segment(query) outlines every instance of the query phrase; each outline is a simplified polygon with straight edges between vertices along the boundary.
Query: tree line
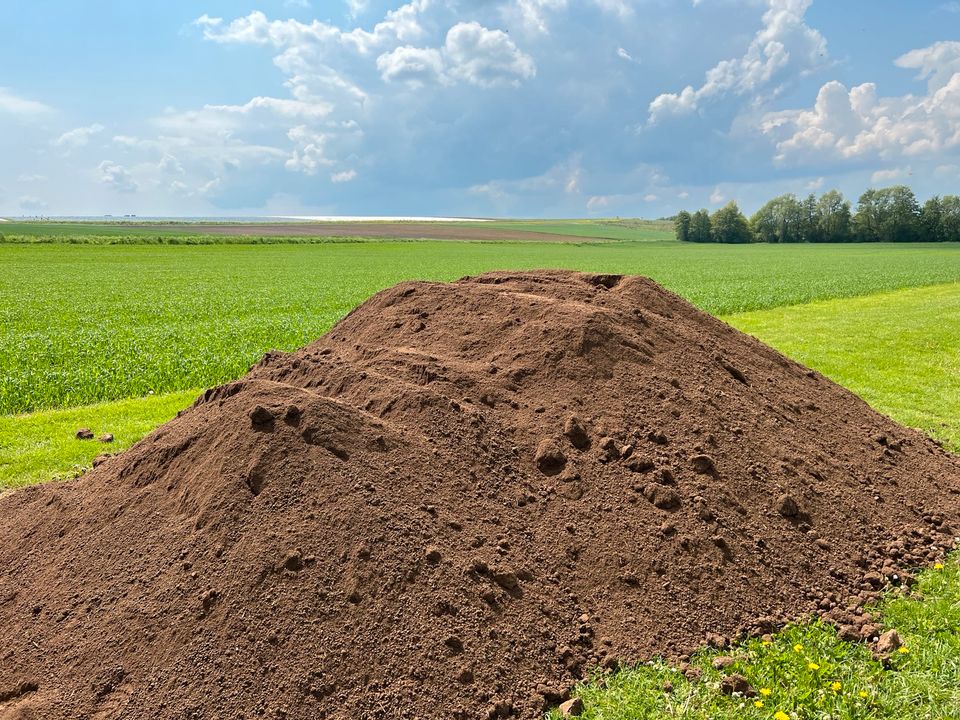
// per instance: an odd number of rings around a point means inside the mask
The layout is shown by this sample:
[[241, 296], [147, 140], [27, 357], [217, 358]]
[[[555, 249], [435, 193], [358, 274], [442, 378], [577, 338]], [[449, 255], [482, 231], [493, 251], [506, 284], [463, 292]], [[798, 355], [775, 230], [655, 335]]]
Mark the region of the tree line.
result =
[[960, 242], [960, 197], [951, 195], [932, 197], [921, 206], [910, 187], [900, 185], [887, 188], [869, 189], [860, 196], [855, 213], [840, 191], [832, 190], [824, 193], [818, 198], [813, 193], [800, 200], [793, 194], [783, 194], [769, 201], [748, 220], [733, 201], [711, 214], [705, 208], [692, 213], [683, 210], [674, 218], [677, 240], [694, 242], [735, 243], [765, 242], [778, 243], [829, 242]]

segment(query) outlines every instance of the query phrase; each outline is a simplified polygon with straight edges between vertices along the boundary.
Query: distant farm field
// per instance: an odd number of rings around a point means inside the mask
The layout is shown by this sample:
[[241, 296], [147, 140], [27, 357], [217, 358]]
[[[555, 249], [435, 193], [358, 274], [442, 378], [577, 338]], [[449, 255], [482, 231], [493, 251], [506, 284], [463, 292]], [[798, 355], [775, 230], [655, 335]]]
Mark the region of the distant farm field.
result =
[[432, 239], [483, 242], [588, 242], [611, 241], [664, 241], [674, 239], [672, 223], [661, 221], [631, 220], [580, 220], [441, 222], [403, 221], [287, 221], [242, 223], [238, 222], [151, 222], [130, 220], [121, 222], [11, 222], [0, 224], [0, 242], [112, 244], [210, 244], [317, 243], [393, 239]]

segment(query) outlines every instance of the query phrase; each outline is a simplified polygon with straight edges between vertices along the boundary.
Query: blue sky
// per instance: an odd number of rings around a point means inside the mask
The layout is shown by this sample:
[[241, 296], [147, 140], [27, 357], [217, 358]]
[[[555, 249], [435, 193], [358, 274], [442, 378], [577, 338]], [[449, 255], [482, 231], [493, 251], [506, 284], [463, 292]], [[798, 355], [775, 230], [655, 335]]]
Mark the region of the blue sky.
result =
[[839, 188], [854, 200], [866, 186], [907, 182], [923, 197], [960, 191], [960, 2], [936, 0], [514, 0], [295, 0], [138, 3], [111, 1], [9, 0], [0, 7], [5, 36], [0, 55], [0, 214], [267, 215], [442, 215], [540, 217], [625, 216], [656, 217], [737, 199], [748, 212], [773, 194]]

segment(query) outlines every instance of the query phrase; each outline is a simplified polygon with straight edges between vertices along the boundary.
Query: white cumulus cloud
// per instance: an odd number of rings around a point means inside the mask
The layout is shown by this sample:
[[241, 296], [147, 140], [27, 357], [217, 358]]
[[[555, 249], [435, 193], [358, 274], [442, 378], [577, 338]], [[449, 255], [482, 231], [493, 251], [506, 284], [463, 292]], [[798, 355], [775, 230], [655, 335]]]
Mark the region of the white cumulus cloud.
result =
[[768, 114], [761, 124], [762, 131], [775, 141], [777, 160], [796, 164], [856, 160], [892, 160], [960, 151], [960, 42], [941, 42], [926, 48], [910, 51], [896, 60], [897, 66], [919, 70], [919, 79], [927, 80], [927, 94], [881, 97], [874, 83], [866, 83], [849, 88], [833, 80], [822, 86], [813, 107], [806, 110], [791, 110]]
[[688, 86], [676, 93], [664, 93], [655, 98], [649, 105], [649, 123], [655, 123], [671, 116], [691, 114], [701, 109], [705, 103], [730, 95], [748, 97], [777, 94], [782, 84], [789, 76], [807, 72], [822, 65], [827, 57], [827, 43], [821, 33], [806, 24], [805, 15], [813, 0], [767, 0], [768, 8], [763, 16], [761, 29], [756, 33], [743, 57], [722, 61], [706, 72], [704, 83], [699, 87]]
[[405, 81], [417, 87], [436, 80], [446, 84], [461, 81], [487, 88], [503, 85], [518, 85], [521, 80], [535, 77], [536, 67], [532, 57], [522, 52], [504, 31], [487, 29], [476, 22], [460, 22], [449, 28], [442, 49], [402, 46], [379, 56], [376, 64], [384, 81]]
[[357, 176], [357, 172], [352, 169], [334, 173], [330, 177], [331, 182], [336, 183], [347, 183], [353, 181]]
[[0, 113], [26, 117], [46, 114], [52, 112], [52, 108], [43, 103], [18, 96], [8, 89], [0, 86]]
[[138, 191], [139, 187], [130, 172], [123, 166], [112, 161], [104, 160], [99, 165], [96, 170], [96, 175], [100, 182], [117, 191], [123, 193], [133, 193]]
[[440, 51], [433, 48], [417, 48], [409, 46], [402, 46], [381, 55], [377, 59], [376, 64], [383, 80], [387, 82], [404, 81], [416, 85], [425, 84], [444, 78], [444, 61]]
[[328, 140], [325, 134], [311, 130], [308, 126], [301, 125], [291, 129], [288, 134], [289, 139], [295, 144], [295, 149], [285, 163], [285, 167], [289, 170], [302, 172], [308, 175], [315, 175], [321, 167], [330, 165], [334, 162], [325, 155], [325, 146]]
[[522, 80], [534, 77], [537, 71], [533, 58], [521, 51], [504, 31], [487, 29], [476, 22], [460, 22], [449, 29], [442, 52], [450, 67], [449, 74], [453, 77], [481, 87], [491, 87], [504, 84], [516, 85]]

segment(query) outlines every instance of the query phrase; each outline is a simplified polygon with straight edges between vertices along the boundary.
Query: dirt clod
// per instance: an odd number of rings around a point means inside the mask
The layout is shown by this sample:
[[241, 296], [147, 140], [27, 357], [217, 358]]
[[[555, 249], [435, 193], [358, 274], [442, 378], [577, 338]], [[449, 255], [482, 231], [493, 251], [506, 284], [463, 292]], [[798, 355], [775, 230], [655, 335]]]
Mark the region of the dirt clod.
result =
[[98, 437], [98, 441], [102, 443], [112, 443], [114, 440], [114, 435], [110, 433], [104, 433]]
[[[56, 720], [104, 714], [133, 720], [286, 715], [289, 720], [383, 717], [537, 720], [575, 684], [596, 671], [659, 656], [675, 661], [704, 644], [727, 649], [731, 639], [813, 613], [872, 639], [880, 628], [845, 608], [872, 602], [889, 583], [909, 586], [904, 569], [937, 560], [960, 527], [960, 461], [924, 437], [872, 411], [857, 397], [700, 311], [647, 279], [543, 271], [491, 273], [450, 283], [405, 283], [375, 295], [315, 342], [293, 353], [273, 353], [236, 382], [209, 390], [175, 419], [76, 480], [27, 488], [0, 496], [0, 691], [41, 678], [42, 717]], [[780, 514], [784, 494], [797, 500], [797, 514]], [[575, 414], [589, 443], [570, 426]]]
[[652, 483], [645, 486], [643, 494], [656, 508], [664, 510], [674, 510], [680, 507], [681, 503], [681, 498], [678, 492], [671, 488], [656, 483]]
[[568, 718], [573, 717], [578, 717], [584, 712], [584, 706], [582, 700], [578, 696], [563, 703], [559, 706], [559, 711], [562, 717]]
[[257, 405], [250, 411], [249, 415], [251, 422], [254, 427], [265, 427], [271, 425], [274, 421], [274, 413], [262, 405]]
[[95, 436], [90, 428], [79, 428], [75, 433], [76, 439], [85, 440], [91, 439]]
[[544, 439], [538, 444], [535, 455], [535, 462], [538, 469], [544, 474], [549, 476], [556, 475], [563, 471], [566, 464], [566, 458], [564, 454], [557, 443], [551, 439]]
[[579, 418], [575, 415], [571, 415], [566, 421], [564, 428], [564, 434], [568, 439], [573, 447], [582, 450], [589, 448], [590, 444], [590, 438], [585, 426]]
[[876, 654], [879, 656], [888, 656], [897, 651], [902, 646], [902, 642], [900, 638], [899, 633], [895, 630], [891, 629], [880, 635], [875, 647]]
[[800, 510], [799, 505], [795, 499], [790, 495], [784, 494], [777, 499], [776, 508], [777, 512], [784, 517], [791, 518], [797, 518], [800, 514]]
[[739, 674], [734, 674], [723, 677], [721, 681], [720, 687], [722, 694], [731, 695], [735, 693], [748, 698], [756, 696], [756, 692], [745, 677]]
[[734, 664], [736, 661], [733, 657], [727, 656], [718, 656], [712, 660], [712, 665], [714, 669], [719, 671], [727, 668]]
[[710, 456], [706, 454], [696, 454], [690, 458], [691, 465], [696, 473], [712, 475], [716, 473], [716, 467], [714, 459]]

